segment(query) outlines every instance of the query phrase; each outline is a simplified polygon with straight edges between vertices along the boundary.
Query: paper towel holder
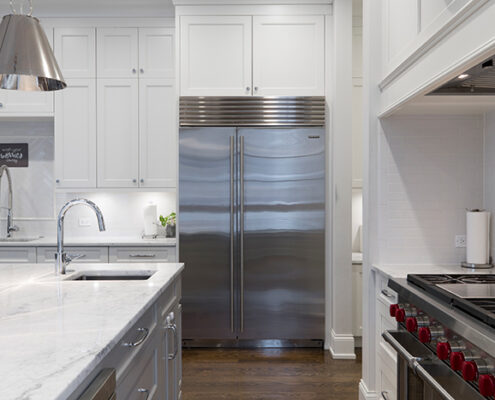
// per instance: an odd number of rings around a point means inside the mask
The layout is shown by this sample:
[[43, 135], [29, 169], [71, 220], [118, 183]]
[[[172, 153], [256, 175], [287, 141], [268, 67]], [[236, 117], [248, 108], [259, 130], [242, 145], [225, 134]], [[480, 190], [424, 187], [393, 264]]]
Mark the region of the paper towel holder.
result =
[[492, 262], [492, 258], [491, 256], [488, 264], [476, 264], [472, 263], [464, 262], [461, 263], [462, 268], [470, 269], [474, 270], [481, 269], [490, 269], [494, 267], [494, 265]]

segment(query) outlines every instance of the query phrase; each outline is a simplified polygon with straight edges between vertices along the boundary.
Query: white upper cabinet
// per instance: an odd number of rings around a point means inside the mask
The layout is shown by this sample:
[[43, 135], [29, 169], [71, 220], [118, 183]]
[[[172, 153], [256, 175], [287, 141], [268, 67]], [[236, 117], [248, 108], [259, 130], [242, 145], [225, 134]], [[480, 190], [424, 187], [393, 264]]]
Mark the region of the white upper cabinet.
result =
[[57, 188], [96, 188], [96, 83], [94, 79], [69, 79], [67, 88], [56, 93], [55, 98], [56, 107], [55, 120], [55, 176]]
[[138, 63], [139, 54], [138, 49], [138, 28], [97, 28], [97, 78], [137, 78], [139, 66]]
[[139, 28], [139, 74], [141, 78], [173, 78], [175, 75], [175, 49], [174, 28]]
[[53, 92], [43, 92], [21, 91], [0, 89], [0, 114], [4, 114], [10, 116], [36, 116], [53, 115], [54, 103]]
[[252, 54], [252, 18], [248, 16], [183, 16], [180, 20], [180, 41], [181, 95], [206, 96], [250, 96], [252, 92]]
[[96, 49], [95, 28], [56, 28], [54, 32], [54, 40], [55, 44], [54, 49], [57, 61], [62, 71], [63, 76], [67, 79], [74, 78], [92, 78], [96, 77]]
[[139, 99], [138, 80], [132, 79], [99, 79], [97, 85], [97, 151], [98, 169], [97, 173], [98, 181], [98, 187], [114, 187], [127, 188], [138, 187], [138, 156], [139, 136], [138, 109]]
[[324, 16], [260, 16], [253, 18], [253, 94], [263, 96], [277, 95], [308, 96], [324, 95]]
[[139, 186], [144, 187], [155, 188], [176, 186], [177, 143], [176, 139], [175, 88], [173, 79], [141, 79], [139, 86], [140, 93], [139, 100], [139, 134], [140, 140], [139, 147], [140, 179]]

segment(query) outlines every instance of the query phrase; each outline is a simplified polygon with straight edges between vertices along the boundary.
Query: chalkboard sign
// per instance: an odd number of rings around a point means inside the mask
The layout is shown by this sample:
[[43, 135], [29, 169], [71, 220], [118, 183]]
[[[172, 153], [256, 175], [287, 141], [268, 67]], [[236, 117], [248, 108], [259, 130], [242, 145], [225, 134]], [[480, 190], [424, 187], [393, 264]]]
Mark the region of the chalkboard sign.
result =
[[0, 166], [5, 165], [9, 167], [28, 167], [28, 143], [0, 143]]

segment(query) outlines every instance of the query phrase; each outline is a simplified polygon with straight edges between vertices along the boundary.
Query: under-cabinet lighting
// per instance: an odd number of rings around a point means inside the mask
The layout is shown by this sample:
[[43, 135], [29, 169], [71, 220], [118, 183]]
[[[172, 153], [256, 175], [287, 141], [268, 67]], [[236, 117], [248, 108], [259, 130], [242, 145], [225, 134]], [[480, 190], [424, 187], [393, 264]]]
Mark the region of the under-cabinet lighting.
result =
[[458, 79], [462, 80], [467, 78], [471, 76], [470, 75], [465, 73], [460, 75], [459, 74]]

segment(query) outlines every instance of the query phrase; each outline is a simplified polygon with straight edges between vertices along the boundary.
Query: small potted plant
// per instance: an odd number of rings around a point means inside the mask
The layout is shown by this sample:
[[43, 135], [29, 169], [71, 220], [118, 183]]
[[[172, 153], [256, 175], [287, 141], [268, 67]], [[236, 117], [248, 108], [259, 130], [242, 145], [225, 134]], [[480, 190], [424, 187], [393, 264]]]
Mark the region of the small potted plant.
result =
[[161, 214], [159, 218], [162, 226], [165, 227], [166, 231], [166, 237], [170, 237], [171, 238], [175, 237], [176, 233], [176, 214], [177, 213], [173, 212], [168, 215], [169, 216], [163, 217]]

